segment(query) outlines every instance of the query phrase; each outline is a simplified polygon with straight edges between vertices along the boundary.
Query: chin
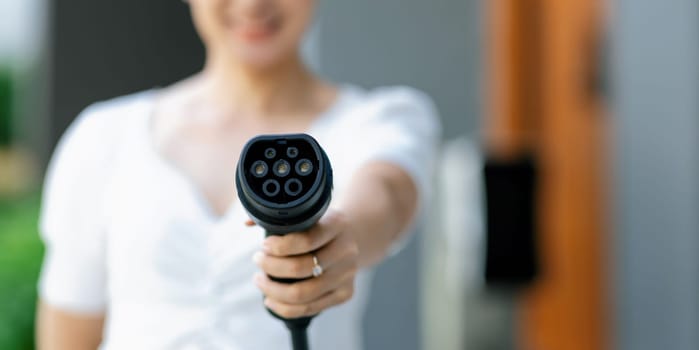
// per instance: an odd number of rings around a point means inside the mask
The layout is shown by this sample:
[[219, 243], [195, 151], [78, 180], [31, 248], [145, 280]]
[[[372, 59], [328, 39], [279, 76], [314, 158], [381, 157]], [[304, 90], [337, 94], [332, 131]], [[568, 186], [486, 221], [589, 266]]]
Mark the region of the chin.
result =
[[293, 59], [295, 54], [293, 50], [278, 48], [280, 47], [257, 47], [255, 48], [238, 48], [234, 50], [233, 54], [236, 60], [248, 66], [261, 69], [277, 66]]

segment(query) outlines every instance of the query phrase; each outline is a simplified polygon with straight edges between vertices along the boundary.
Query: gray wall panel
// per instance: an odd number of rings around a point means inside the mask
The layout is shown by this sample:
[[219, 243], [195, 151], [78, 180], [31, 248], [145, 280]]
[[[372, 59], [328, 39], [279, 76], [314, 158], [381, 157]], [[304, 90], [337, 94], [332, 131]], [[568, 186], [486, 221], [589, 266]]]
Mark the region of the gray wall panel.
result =
[[616, 235], [613, 252], [615, 299], [615, 349], [641, 350], [648, 349], [699, 349], [699, 5], [696, 0], [657, 1], [653, 0], [618, 0], [614, 13], [613, 48], [614, 93], [616, 98], [614, 122], [615, 135]]
[[445, 136], [450, 138], [477, 129], [481, 104], [480, 87], [481, 76], [480, 63], [483, 53], [481, 45], [481, 9], [480, 0], [385, 0], [381, 1], [363, 0], [348, 1], [321, 1], [320, 18], [322, 29], [320, 36], [321, 44], [320, 65], [322, 73], [336, 81], [348, 81], [370, 87], [389, 84], [405, 84], [417, 87], [427, 92], [435, 100], [445, 123]]

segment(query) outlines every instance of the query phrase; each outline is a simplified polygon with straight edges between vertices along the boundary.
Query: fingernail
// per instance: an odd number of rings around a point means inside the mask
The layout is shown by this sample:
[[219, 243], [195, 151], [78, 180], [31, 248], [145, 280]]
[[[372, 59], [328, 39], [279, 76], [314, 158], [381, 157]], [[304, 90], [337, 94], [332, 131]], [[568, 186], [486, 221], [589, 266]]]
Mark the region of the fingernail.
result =
[[271, 247], [270, 238], [268, 238], [264, 240], [262, 246], [263, 251], [267, 253], [271, 253]]
[[263, 253], [258, 251], [253, 255], [252, 259], [255, 264], [259, 265], [263, 258]]
[[263, 280], [264, 277], [260, 273], [256, 273], [254, 276], [254, 281], [256, 285], [260, 286], [262, 284]]
[[335, 210], [328, 210], [322, 219], [323, 219], [324, 222], [329, 221], [334, 221], [337, 216], [337, 212], [336, 214]]

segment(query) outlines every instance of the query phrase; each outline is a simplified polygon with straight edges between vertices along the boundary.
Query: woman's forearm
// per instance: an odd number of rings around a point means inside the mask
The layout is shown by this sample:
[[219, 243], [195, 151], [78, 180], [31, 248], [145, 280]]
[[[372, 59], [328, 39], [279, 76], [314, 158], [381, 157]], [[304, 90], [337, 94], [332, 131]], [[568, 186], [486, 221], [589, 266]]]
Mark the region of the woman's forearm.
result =
[[385, 256], [390, 246], [409, 225], [415, 213], [417, 205], [417, 189], [408, 174], [397, 166], [388, 163], [378, 162], [367, 165], [361, 169], [352, 180], [346, 196], [342, 202], [342, 209], [347, 216], [351, 224], [349, 228], [359, 247], [360, 259], [360, 266], [365, 267], [373, 265], [381, 261]]
[[37, 349], [44, 350], [94, 350], [98, 348], [101, 342], [104, 319], [104, 315], [80, 315], [62, 311], [43, 302], [40, 302], [38, 308], [36, 330]]

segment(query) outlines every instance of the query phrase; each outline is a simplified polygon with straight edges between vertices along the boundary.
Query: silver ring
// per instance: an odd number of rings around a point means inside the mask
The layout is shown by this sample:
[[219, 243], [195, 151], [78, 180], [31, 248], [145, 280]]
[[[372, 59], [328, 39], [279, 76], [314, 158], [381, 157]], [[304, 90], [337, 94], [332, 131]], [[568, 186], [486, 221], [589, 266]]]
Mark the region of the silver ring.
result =
[[312, 273], [313, 277], [318, 277], [322, 275], [323, 273], [323, 269], [318, 260], [317, 256], [314, 254], [312, 254], [313, 261], [314, 267], [313, 265]]

